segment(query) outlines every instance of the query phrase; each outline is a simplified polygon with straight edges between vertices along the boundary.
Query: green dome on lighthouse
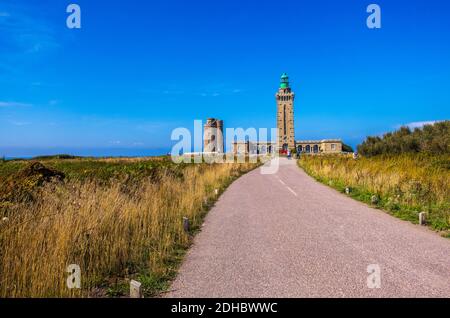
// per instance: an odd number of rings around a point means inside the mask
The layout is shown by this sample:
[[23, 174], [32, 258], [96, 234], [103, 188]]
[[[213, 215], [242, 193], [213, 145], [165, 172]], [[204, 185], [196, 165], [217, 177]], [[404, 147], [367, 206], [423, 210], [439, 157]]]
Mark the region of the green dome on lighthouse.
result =
[[287, 74], [288, 73], [283, 73], [281, 77], [280, 86], [280, 88], [288, 88], [289, 86], [289, 78]]

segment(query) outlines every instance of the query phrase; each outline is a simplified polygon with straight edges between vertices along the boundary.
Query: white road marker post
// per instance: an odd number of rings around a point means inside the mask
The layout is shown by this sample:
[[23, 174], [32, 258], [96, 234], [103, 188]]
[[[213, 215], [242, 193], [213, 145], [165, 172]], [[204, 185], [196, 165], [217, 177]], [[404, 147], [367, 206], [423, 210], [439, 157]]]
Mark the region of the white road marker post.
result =
[[143, 298], [142, 295], [141, 283], [137, 281], [133, 280], [131, 280], [130, 283], [130, 298]]
[[190, 228], [190, 223], [188, 218], [187, 217], [183, 217], [183, 228], [186, 233], [188, 233]]
[[420, 212], [419, 215], [419, 224], [422, 225], [426, 225], [426, 223], [427, 219], [426, 221], [427, 213], [425, 212]]
[[379, 197], [377, 195], [373, 195], [371, 198], [371, 203], [375, 205], [377, 205], [379, 201]]

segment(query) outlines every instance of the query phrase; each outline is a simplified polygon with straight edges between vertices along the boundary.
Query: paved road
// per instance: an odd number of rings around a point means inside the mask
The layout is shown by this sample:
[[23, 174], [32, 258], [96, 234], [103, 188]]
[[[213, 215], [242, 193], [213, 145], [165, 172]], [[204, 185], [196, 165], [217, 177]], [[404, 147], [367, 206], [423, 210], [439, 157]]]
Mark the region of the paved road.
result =
[[[385, 213], [353, 200], [317, 182], [308, 176], [291, 161], [281, 159], [279, 172], [273, 175], [262, 175], [258, 169], [244, 176], [231, 185], [207, 216], [202, 231], [197, 235], [174, 283], [167, 297], [450, 297], [450, 240], [441, 237], [423, 227], [399, 220]], [[367, 281], [368, 276], [367, 267], [372, 264], [377, 264], [381, 272], [381, 281], [371, 280], [374, 284], [381, 283], [380, 288], [368, 288]]]

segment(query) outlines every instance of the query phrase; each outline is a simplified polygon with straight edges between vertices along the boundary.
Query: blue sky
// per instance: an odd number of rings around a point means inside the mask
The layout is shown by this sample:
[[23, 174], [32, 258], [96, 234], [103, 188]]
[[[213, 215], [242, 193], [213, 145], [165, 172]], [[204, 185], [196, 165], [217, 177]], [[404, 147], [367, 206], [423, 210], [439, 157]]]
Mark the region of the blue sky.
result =
[[[296, 95], [295, 114], [296, 139], [340, 138], [354, 146], [368, 136], [395, 129], [404, 124], [450, 119], [450, 2], [445, 0], [388, 1], [374, 0], [255, 1], [85, 0], [1, 0], [0, 5], [0, 155], [21, 156], [65, 152], [95, 155], [142, 155], [168, 151], [171, 145], [170, 134], [175, 127], [192, 127], [194, 119], [217, 117], [224, 119], [226, 127], [272, 127], [276, 125], [276, 106], [274, 97], [281, 73], [288, 72]], [[71, 3], [79, 4], [82, 11], [82, 30], [73, 30], [66, 27], [66, 6]], [[382, 29], [371, 30], [366, 27], [366, 7], [371, 3], [380, 4], [382, 11]]]

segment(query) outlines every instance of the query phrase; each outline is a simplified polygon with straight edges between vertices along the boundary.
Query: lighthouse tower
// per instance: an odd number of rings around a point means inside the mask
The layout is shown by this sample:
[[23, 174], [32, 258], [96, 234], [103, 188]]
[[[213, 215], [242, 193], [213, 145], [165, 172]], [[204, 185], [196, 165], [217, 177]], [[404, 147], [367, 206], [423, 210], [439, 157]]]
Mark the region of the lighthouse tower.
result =
[[294, 108], [293, 110], [295, 94], [292, 91], [289, 84], [289, 76], [285, 73], [281, 75], [280, 86], [276, 94], [277, 110], [277, 117], [278, 139], [278, 150], [285, 152], [289, 149], [295, 149], [294, 115]]

